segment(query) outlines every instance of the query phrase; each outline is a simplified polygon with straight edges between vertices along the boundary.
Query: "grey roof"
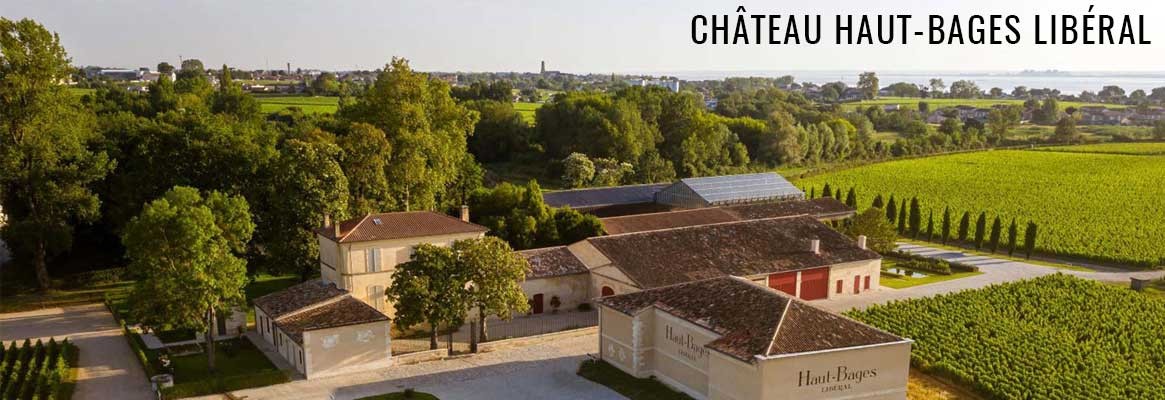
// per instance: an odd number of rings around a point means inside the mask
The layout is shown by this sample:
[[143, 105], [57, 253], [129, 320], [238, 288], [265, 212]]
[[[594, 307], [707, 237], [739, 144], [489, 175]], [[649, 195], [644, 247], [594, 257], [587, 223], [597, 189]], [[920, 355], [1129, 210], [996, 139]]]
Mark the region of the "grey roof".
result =
[[550, 207], [561, 207], [568, 206], [575, 209], [582, 209], [605, 206], [626, 204], [649, 203], [654, 202], [654, 194], [670, 184], [646, 184], [642, 185], [632, 185], [547, 192], [543, 194], [543, 200]]
[[718, 204], [751, 201], [755, 201], [786, 197], [803, 198], [805, 193], [799, 189], [783, 177], [775, 173], [755, 173], [749, 174], [688, 178], [681, 179], [680, 183], [685, 185], [710, 204]]

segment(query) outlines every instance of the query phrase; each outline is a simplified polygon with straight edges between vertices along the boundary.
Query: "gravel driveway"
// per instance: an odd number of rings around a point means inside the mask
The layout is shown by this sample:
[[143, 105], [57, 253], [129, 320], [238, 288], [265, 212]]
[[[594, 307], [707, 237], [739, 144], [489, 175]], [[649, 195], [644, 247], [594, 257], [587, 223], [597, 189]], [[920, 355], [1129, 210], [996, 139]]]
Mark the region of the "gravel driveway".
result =
[[141, 367], [122, 334], [119, 326], [105, 307], [99, 304], [92, 304], [15, 313], [0, 314], [0, 340], [6, 341], [55, 337], [58, 341], [67, 338], [80, 348], [78, 382], [73, 396], [74, 400], [120, 399], [127, 400], [145, 400], [155, 398]]

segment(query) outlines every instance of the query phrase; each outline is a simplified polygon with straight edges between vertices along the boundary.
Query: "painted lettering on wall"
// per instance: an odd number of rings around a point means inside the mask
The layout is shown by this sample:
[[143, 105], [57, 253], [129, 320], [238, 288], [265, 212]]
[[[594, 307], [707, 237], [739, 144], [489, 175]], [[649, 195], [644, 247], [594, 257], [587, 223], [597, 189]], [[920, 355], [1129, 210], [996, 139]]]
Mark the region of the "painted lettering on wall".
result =
[[679, 351], [680, 355], [691, 360], [696, 361], [705, 359], [708, 355], [708, 349], [703, 346], [703, 344], [696, 343], [695, 338], [689, 333], [685, 333], [681, 334], [674, 331], [672, 325], [666, 325], [665, 330], [665, 338], [669, 341], [679, 346]]
[[798, 387], [815, 386], [821, 386], [821, 393], [843, 391], [851, 389], [853, 385], [860, 384], [864, 380], [877, 377], [878, 372], [876, 368], [867, 369], [853, 370], [845, 366], [839, 366], [835, 369], [827, 370], [817, 372], [810, 370], [798, 371]]

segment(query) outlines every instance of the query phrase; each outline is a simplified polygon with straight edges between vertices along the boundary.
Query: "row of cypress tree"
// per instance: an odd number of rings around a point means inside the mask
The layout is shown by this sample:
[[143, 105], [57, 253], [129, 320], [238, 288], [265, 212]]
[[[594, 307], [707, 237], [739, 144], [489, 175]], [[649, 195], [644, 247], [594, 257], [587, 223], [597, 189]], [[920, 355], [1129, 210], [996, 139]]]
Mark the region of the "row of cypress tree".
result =
[[[950, 207], [945, 207], [937, 229], [933, 210], [928, 211], [926, 226], [923, 226], [922, 205], [917, 197], [898, 199], [892, 194], [886, 199], [879, 193], [874, 199], [871, 206], [885, 210], [887, 220], [896, 227], [900, 236], [933, 242], [973, 245], [976, 250], [988, 250], [992, 253], [997, 253], [1002, 247], [1012, 257], [1018, 249], [1029, 259], [1034, 251], [1039, 226], [1034, 221], [1028, 221], [1023, 233], [1022, 247], [1020, 245], [1018, 220], [1013, 217], [1005, 232], [1002, 218], [996, 214], [988, 230], [988, 213], [982, 210], [975, 219], [973, 237], [971, 227], [972, 212], [964, 211], [956, 226], [953, 220]], [[822, 197], [830, 197], [843, 200], [842, 188], [833, 188], [829, 183], [825, 183], [822, 189]], [[851, 187], [844, 196], [844, 201], [848, 206], [857, 208], [856, 188]], [[817, 198], [816, 187], [810, 189], [809, 198]]]

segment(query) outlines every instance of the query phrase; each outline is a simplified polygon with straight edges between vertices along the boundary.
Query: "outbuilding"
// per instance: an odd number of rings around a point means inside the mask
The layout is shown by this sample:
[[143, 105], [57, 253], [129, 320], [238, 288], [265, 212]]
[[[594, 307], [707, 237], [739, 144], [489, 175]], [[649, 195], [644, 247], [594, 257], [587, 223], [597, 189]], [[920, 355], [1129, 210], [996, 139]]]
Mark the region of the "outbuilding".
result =
[[721, 277], [644, 290], [600, 299], [600, 359], [638, 378], [654, 377], [669, 386], [698, 399], [768, 400], [785, 399], [902, 399], [906, 397], [911, 341], [818, 308], [774, 290], [756, 285], [740, 277]]

